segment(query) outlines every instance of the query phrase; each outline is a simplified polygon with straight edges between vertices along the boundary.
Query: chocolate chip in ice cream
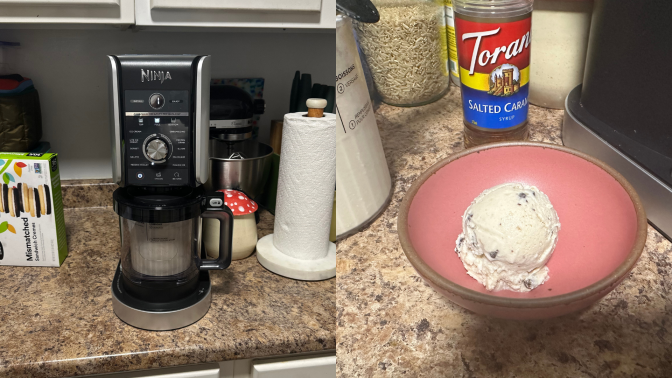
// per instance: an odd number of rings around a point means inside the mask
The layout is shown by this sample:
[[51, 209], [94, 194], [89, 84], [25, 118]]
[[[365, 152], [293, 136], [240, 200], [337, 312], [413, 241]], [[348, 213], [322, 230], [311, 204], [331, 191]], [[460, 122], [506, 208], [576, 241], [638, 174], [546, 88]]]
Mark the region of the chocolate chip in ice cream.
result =
[[455, 251], [459, 256], [459, 251], [461, 247], [463, 242], [465, 241], [465, 237], [464, 236], [460, 236], [457, 241]]
[[473, 217], [473, 213], [469, 212], [471, 213], [468, 213], [465, 221], [468, 223], [472, 218]]

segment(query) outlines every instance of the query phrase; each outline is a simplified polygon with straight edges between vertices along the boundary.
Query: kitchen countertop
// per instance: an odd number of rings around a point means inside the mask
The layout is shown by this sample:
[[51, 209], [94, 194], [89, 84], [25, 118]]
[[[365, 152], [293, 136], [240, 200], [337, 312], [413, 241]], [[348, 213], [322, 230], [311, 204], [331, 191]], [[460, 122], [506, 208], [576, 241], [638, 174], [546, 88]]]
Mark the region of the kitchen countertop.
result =
[[[155, 332], [136, 329], [125, 324], [113, 314], [110, 287], [119, 258], [118, 217], [110, 207], [71, 208], [64, 210], [70, 255], [60, 268], [0, 267], [0, 377], [59, 377], [133, 370], [335, 349], [335, 279], [318, 282], [295, 281], [273, 274], [259, 265], [255, 256], [233, 262], [227, 270], [211, 272], [214, 296], [209, 312], [197, 323], [175, 331]], [[111, 188], [94, 186], [94, 191], [63, 181], [65, 202], [76, 203], [67, 195], [74, 193], [93, 203], [107, 203], [101, 195]], [[273, 227], [273, 216], [264, 210], [259, 227], [259, 238], [270, 233]]]
[[[611, 293], [587, 310], [555, 319], [523, 322], [502, 320], [478, 316], [450, 302], [424, 283], [404, 255], [397, 236], [397, 218], [399, 205], [414, 180], [434, 163], [463, 149], [460, 92], [453, 87], [448, 95], [439, 101], [422, 107], [402, 108], [381, 105], [376, 115], [393, 181], [394, 192], [391, 204], [375, 222], [361, 232], [339, 242], [337, 249], [337, 373], [339, 377], [556, 377], [670, 377], [672, 371], [672, 244], [650, 226], [643, 255], [631, 274]], [[531, 140], [560, 144], [563, 111], [530, 106]]]

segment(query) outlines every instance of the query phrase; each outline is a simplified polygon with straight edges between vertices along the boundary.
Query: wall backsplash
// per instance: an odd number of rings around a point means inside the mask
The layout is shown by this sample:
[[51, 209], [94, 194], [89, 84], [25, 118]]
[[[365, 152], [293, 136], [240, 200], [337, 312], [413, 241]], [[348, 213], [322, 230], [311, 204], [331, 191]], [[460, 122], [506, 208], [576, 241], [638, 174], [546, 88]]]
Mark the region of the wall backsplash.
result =
[[290, 90], [294, 72], [311, 73], [314, 82], [333, 85], [335, 66], [335, 35], [329, 32], [312, 33], [268, 32], [168, 32], [121, 30], [13, 30], [0, 30], [0, 40], [20, 42], [22, 46], [6, 52], [5, 58], [17, 73], [32, 78], [39, 92], [43, 119], [43, 139], [51, 143], [52, 151], [59, 154], [62, 179], [111, 178], [109, 122], [106, 55], [113, 54], [154, 53], [177, 54], [212, 54], [212, 78], [265, 77], [264, 97], [267, 105], [266, 112], [260, 119], [260, 142], [268, 141], [271, 119], [281, 119], [288, 110]]

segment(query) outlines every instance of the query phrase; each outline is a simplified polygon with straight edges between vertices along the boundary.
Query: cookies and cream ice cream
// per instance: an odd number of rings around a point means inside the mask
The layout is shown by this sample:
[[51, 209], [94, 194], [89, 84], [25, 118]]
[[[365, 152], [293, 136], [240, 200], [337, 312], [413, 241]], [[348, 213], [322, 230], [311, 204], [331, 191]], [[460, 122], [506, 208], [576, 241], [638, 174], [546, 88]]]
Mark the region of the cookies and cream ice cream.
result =
[[463, 231], [458, 237], [455, 250], [466, 268], [467, 273], [491, 291], [506, 290], [521, 292], [527, 292], [544, 283], [549, 278], [548, 269], [545, 265], [549, 259], [557, 243], [560, 225], [558, 216], [547, 196], [536, 187], [518, 183], [506, 183], [486, 190], [477, 197], [466, 210], [463, 216]]

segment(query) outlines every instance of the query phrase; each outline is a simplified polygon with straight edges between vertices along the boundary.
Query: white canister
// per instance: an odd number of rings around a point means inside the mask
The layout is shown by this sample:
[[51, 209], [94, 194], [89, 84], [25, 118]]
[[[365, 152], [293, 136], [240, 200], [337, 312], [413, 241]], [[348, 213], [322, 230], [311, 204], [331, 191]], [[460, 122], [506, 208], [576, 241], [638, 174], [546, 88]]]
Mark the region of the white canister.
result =
[[[224, 193], [225, 205], [230, 208], [233, 214], [232, 256], [232, 260], [239, 260], [249, 257], [255, 250], [258, 238], [257, 233], [257, 227], [255, 213], [259, 206], [243, 193], [235, 190], [224, 189], [218, 191]], [[210, 257], [215, 258], [219, 257], [219, 221], [212, 219], [203, 219], [203, 235], [206, 252]]]
[[336, 230], [337, 238], [341, 238], [358, 231], [372, 221], [386, 206], [391, 195], [391, 179], [380, 136], [355, 41], [351, 20], [344, 16], [338, 15], [336, 19], [336, 102], [337, 110], [336, 163]]
[[531, 53], [529, 102], [535, 105], [550, 108], [563, 109], [565, 99], [570, 91], [582, 82], [586, 56], [593, 4], [593, 0], [535, 0], [532, 17], [531, 42], [534, 47]]

